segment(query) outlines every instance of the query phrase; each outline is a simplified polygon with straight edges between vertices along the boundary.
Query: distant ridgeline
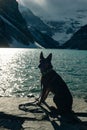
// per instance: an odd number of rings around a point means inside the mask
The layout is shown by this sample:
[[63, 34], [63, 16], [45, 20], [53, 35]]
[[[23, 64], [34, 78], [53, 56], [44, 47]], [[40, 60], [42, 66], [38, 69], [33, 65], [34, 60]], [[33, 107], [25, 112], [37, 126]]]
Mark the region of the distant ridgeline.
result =
[[[59, 42], [57, 41], [52, 38], [52, 33], [50, 28], [48, 27], [50, 26], [46, 26], [46, 24], [41, 21], [41, 19], [33, 15], [33, 13], [28, 11], [30, 14], [27, 20], [26, 10], [24, 14], [24, 12], [20, 12], [19, 10], [19, 6], [17, 1], [15, 0], [0, 0], [0, 47], [17, 47], [16, 44], [16, 42], [19, 43], [18, 47], [21, 47], [21, 45], [25, 45], [27, 47], [31, 47], [28, 45], [32, 44], [33, 46], [36, 42], [37, 43], [41, 46], [39, 47], [50, 48], [59, 48], [63, 49], [67, 48], [72, 49], [82, 49], [86, 50], [87, 48], [87, 26], [82, 27], [82, 28], [71, 37], [71, 39], [64, 44], [60, 46]], [[30, 26], [28, 26], [28, 23], [29, 22], [30, 22]], [[37, 26], [38, 24], [39, 26], [39, 27]], [[14, 45], [13, 43], [14, 41]], [[27, 21], [28, 19], [28, 22]]]
[[87, 25], [84, 26], [80, 28], [82, 29], [79, 29], [71, 38], [71, 39], [66, 42], [63, 46], [63, 48], [67, 48], [76, 49], [83, 50], [87, 50]]

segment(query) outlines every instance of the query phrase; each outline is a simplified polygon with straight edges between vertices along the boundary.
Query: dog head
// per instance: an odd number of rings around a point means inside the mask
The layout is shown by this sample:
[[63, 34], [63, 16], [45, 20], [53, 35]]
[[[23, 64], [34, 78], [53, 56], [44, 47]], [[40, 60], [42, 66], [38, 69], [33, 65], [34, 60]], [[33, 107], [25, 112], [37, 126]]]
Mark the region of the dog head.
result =
[[42, 51], [40, 54], [40, 62], [39, 66], [38, 66], [42, 74], [48, 71], [53, 68], [52, 64], [51, 63], [52, 57], [52, 53], [51, 53], [46, 57], [48, 58], [44, 58], [43, 53]]

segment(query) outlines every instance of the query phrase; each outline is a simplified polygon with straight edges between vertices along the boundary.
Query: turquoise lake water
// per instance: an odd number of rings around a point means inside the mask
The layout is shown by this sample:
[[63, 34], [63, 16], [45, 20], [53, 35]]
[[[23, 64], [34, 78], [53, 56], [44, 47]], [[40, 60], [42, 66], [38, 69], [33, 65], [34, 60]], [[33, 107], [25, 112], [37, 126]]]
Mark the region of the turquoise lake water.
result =
[[45, 58], [49, 53], [53, 53], [52, 62], [54, 68], [60, 76], [64, 79], [68, 86], [73, 96], [75, 96], [85, 98], [87, 95], [87, 51], [72, 50], [68, 50], [48, 49], [50, 50], [42, 49], [0, 49], [0, 96], [18, 96], [23, 97], [28, 95], [32, 93], [33, 94], [38, 95], [40, 91], [40, 79], [41, 75], [39, 69], [38, 70], [39, 58], [40, 52], [43, 51]]

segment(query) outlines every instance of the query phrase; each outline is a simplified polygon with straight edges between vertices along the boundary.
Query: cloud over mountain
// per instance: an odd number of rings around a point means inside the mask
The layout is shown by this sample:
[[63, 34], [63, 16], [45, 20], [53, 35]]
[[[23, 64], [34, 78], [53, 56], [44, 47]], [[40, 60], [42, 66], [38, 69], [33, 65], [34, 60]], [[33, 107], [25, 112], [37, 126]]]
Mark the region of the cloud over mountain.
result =
[[66, 1], [62, 0], [17, 0], [20, 1], [33, 11], [36, 15], [43, 16], [43, 19], [45, 16], [45, 18], [50, 20], [51, 19], [56, 20], [61, 19], [66, 16], [66, 17], [72, 15], [70, 16], [76, 15], [75, 12], [76, 14], [76, 10], [81, 10], [85, 9], [86, 11], [87, 5], [87, 0], [64, 0]]

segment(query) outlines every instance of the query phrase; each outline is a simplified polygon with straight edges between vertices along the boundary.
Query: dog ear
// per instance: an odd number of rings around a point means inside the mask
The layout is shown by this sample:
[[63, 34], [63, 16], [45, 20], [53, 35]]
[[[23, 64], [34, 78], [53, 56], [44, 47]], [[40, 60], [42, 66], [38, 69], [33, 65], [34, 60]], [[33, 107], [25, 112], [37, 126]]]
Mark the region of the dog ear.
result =
[[50, 62], [52, 59], [52, 53], [50, 53], [47, 58]]
[[44, 59], [43, 52], [41, 52], [40, 55], [40, 59]]

